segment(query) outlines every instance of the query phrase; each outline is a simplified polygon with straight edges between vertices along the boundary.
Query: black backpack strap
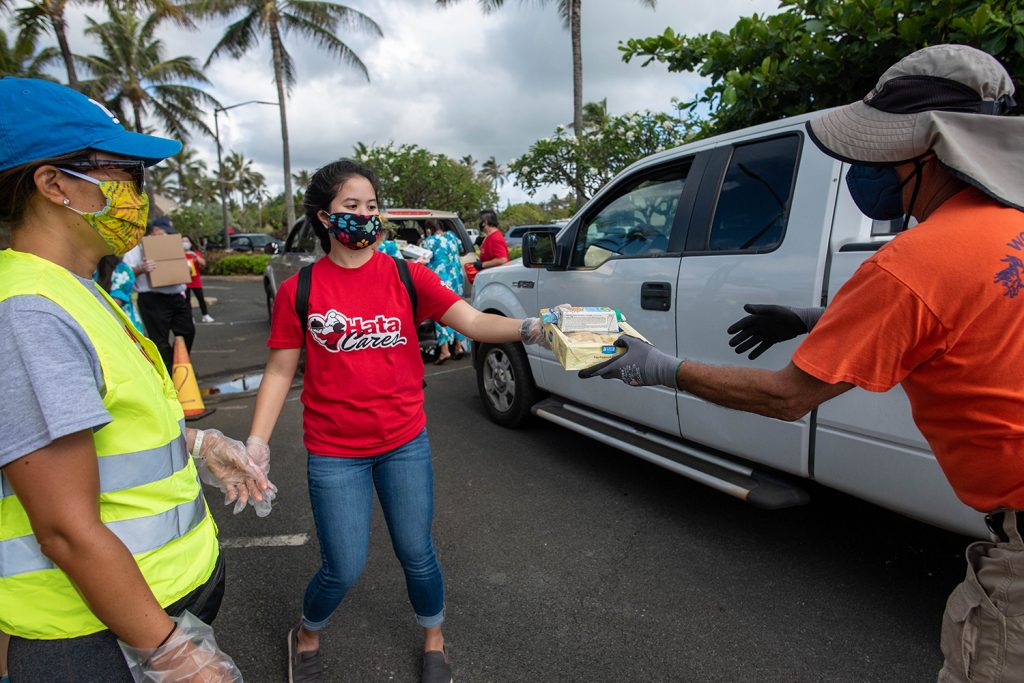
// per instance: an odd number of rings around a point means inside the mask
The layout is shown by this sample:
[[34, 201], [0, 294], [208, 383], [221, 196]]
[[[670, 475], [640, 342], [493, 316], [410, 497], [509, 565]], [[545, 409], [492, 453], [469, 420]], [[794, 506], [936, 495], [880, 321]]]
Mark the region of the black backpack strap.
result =
[[296, 293], [295, 308], [296, 312], [304, 337], [308, 326], [308, 310], [312, 281], [312, 263], [300, 269], [298, 276], [298, 281]]
[[414, 322], [415, 322], [418, 303], [418, 299], [416, 290], [412, 280], [411, 272], [408, 264], [404, 258], [393, 256], [397, 267], [399, 276], [407, 292], [412, 307]]

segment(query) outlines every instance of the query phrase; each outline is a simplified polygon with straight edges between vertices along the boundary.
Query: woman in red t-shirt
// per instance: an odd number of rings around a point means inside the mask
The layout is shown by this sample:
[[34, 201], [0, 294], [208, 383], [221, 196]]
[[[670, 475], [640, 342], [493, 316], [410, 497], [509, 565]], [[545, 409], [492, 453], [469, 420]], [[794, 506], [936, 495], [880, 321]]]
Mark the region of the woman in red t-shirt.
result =
[[214, 318], [210, 316], [204, 295], [200, 272], [200, 269], [206, 265], [204, 257], [189, 236], [185, 235], [182, 242], [189, 265], [192, 277], [186, 288], [187, 299], [191, 309], [191, 295], [195, 294], [202, 316], [201, 321], [205, 323], [214, 322]]
[[423, 680], [447, 681], [451, 678], [441, 627], [444, 617], [444, 586], [431, 535], [433, 508], [433, 475], [423, 407], [423, 367], [416, 331], [419, 321], [430, 318], [481, 342], [545, 343], [539, 318], [519, 320], [479, 312], [442, 284], [437, 275], [419, 263], [408, 263], [418, 302], [414, 312], [394, 258], [374, 249], [381, 235], [377, 179], [370, 170], [350, 160], [339, 160], [316, 171], [304, 197], [306, 215], [327, 254], [313, 265], [306, 321], [300, 321], [296, 312], [297, 275], [282, 283], [274, 306], [268, 346], [271, 350], [257, 398], [248, 446], [254, 461], [269, 470], [268, 442], [292, 383], [303, 347], [307, 350], [302, 394], [304, 443], [307, 455], [309, 491], [323, 563], [306, 588], [301, 622], [288, 632], [290, 680], [320, 680], [319, 634], [363, 569], [368, 551], [373, 493], [375, 489], [406, 579], [409, 598], [425, 637]]

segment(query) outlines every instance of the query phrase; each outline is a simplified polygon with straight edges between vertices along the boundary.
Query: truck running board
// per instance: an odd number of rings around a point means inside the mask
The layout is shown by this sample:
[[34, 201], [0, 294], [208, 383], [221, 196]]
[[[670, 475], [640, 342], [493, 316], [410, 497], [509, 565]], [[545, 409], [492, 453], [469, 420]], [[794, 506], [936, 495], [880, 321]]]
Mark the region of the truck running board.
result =
[[551, 397], [536, 404], [531, 408], [534, 415], [664, 468], [764, 509], [779, 509], [806, 504], [809, 500], [808, 492], [796, 485], [752, 468], [748, 465], [694, 447], [609, 416]]

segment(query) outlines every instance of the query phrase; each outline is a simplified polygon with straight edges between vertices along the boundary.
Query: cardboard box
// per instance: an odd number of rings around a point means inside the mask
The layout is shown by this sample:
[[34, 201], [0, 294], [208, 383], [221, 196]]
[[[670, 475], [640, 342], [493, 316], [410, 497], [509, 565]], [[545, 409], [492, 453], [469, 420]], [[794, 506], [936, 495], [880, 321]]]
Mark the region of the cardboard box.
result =
[[598, 333], [592, 332], [562, 332], [555, 323], [546, 323], [544, 327], [548, 342], [555, 355], [565, 370], [572, 371], [584, 369], [622, 354], [625, 350], [614, 345], [615, 339], [621, 334], [628, 334], [647, 341], [644, 337], [627, 323], [622, 321], [617, 332]]
[[155, 269], [148, 274], [151, 287], [160, 287], [179, 284], [188, 284], [192, 279], [188, 262], [185, 256], [181, 235], [177, 234], [170, 235], [147, 236], [143, 238], [143, 251], [145, 258], [155, 261], [157, 265]]

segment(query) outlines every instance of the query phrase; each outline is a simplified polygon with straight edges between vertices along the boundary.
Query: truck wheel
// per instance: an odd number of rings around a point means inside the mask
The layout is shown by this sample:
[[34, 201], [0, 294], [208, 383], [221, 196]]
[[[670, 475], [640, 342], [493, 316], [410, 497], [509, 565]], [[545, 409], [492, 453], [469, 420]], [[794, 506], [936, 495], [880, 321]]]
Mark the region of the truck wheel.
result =
[[477, 369], [477, 379], [478, 389], [488, 415], [496, 423], [507, 428], [516, 428], [528, 421], [531, 416], [530, 410], [540, 397], [533, 379], [528, 360], [522, 344], [510, 344], [492, 345], [482, 344], [480, 350], [480, 363]]

